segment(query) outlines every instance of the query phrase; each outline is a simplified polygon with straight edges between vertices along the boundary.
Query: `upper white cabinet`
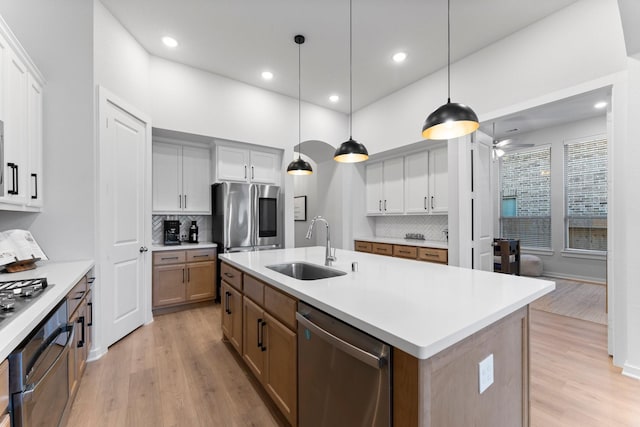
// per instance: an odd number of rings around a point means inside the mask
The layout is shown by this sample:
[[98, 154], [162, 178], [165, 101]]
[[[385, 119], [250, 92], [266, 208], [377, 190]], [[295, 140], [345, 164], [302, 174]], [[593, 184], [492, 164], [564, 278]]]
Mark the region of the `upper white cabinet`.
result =
[[176, 213], [211, 214], [210, 193], [211, 176], [210, 169], [210, 149], [205, 147], [153, 141], [153, 213]]
[[429, 211], [429, 162], [429, 151], [425, 151], [405, 156], [405, 213], [428, 213]]
[[403, 166], [403, 158], [392, 159], [377, 163], [373, 163], [366, 166], [366, 180], [367, 214], [401, 214], [404, 210]]
[[228, 181], [251, 182], [269, 184], [277, 184], [280, 171], [279, 163], [280, 155], [275, 152], [263, 151], [234, 146], [222, 145], [216, 145], [216, 181]]
[[430, 150], [429, 155], [429, 188], [430, 198], [429, 203], [430, 212], [436, 214], [441, 214], [448, 213], [448, 162], [447, 147]]
[[43, 132], [43, 91], [44, 79], [4, 21], [0, 17], [0, 119], [3, 123], [2, 142], [0, 146], [0, 209], [5, 210], [32, 211], [41, 211], [43, 204], [43, 178], [42, 174], [43, 164]]

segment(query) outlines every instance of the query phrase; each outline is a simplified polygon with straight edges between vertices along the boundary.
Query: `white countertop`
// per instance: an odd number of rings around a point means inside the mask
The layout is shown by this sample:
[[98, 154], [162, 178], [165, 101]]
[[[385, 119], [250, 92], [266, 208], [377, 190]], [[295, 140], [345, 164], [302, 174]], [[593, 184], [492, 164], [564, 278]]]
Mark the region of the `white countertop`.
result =
[[[279, 289], [420, 359], [426, 359], [456, 343], [555, 289], [555, 283], [549, 281], [442, 265], [338, 249], [333, 268], [348, 272], [343, 276], [327, 279], [304, 281], [294, 279], [266, 268], [266, 265], [297, 261], [324, 264], [325, 247], [302, 248], [220, 254], [221, 258]], [[358, 272], [352, 272], [350, 264], [358, 261]]]
[[353, 239], [355, 240], [371, 242], [383, 243], [424, 247], [443, 249], [448, 249], [448, 241], [433, 241], [387, 237], [367, 236], [360, 236]]
[[197, 249], [216, 248], [218, 244], [209, 242], [191, 243], [184, 242], [179, 245], [153, 245], [151, 248], [152, 252], [160, 251], [181, 250]]
[[0, 323], [0, 361], [4, 360], [22, 341], [68, 293], [72, 288], [94, 265], [93, 260], [80, 260], [82, 261], [63, 262], [39, 261], [36, 269], [17, 273], [0, 273], [0, 281], [47, 277], [48, 289], [24, 310], [20, 312], [10, 320], [5, 320]]

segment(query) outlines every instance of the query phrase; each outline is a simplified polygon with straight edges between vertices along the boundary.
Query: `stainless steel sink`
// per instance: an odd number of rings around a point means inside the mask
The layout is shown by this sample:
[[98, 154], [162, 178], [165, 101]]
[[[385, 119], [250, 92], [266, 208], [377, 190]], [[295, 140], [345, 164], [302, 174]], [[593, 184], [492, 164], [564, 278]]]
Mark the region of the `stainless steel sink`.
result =
[[316, 280], [346, 275], [346, 272], [311, 263], [303, 262], [294, 262], [290, 263], [287, 263], [271, 265], [265, 267], [277, 272], [299, 280]]

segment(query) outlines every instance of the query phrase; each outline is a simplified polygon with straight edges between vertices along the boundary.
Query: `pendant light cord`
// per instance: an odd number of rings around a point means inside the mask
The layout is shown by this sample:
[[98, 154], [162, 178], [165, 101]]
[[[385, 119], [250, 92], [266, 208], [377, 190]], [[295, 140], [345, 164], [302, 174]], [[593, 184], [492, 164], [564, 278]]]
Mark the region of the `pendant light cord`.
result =
[[447, 77], [448, 81], [448, 103], [452, 102], [451, 101], [450, 94], [450, 71], [451, 65], [450, 67], [451, 61], [451, 43], [450, 38], [451, 40], [450, 29], [450, 0], [448, 0], [448, 19], [447, 23], [448, 31], [448, 73]]
[[350, 0], [349, 3], [349, 60], [350, 92], [350, 105], [349, 128], [349, 140], [352, 140], [352, 114], [353, 110], [352, 105], [352, 0]]
[[301, 155], [300, 151], [301, 145], [301, 44], [298, 44], [299, 50], [299, 54], [298, 69], [299, 73], [298, 90], [298, 96], [299, 128], [298, 130], [299, 136], [298, 152], [299, 156], [298, 158], [300, 161]]

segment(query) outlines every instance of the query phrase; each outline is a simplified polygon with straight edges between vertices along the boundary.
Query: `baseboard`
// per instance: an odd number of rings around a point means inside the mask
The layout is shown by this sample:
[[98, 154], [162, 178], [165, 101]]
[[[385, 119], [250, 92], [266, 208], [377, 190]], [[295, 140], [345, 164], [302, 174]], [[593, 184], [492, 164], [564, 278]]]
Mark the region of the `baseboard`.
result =
[[586, 276], [572, 275], [567, 275], [567, 274], [548, 271], [543, 271], [543, 276], [551, 277], [561, 279], [573, 280], [586, 282], [598, 285], [606, 285], [606, 280], [599, 278], [590, 277]]
[[622, 372], [623, 375], [636, 379], [640, 380], [640, 367], [631, 365], [625, 362]]
[[87, 361], [90, 362], [97, 360], [104, 356], [107, 353], [108, 349], [106, 348], [95, 348], [90, 351], [88, 356]]

